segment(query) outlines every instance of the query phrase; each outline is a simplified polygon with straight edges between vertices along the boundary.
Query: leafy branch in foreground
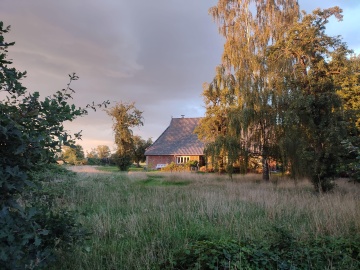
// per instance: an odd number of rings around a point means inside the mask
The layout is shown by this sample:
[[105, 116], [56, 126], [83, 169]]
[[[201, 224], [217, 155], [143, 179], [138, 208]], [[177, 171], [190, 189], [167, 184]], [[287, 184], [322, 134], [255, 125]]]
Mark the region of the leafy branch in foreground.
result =
[[[60, 152], [63, 145], [72, 145], [75, 139], [82, 137], [80, 133], [71, 136], [64, 128], [63, 123], [87, 114], [87, 110], [68, 103], [75, 91], [70, 87], [72, 82], [78, 79], [75, 73], [70, 75], [67, 87], [41, 100], [39, 92], [29, 93], [20, 80], [26, 76], [26, 72], [20, 72], [9, 66], [13, 62], [7, 59], [8, 48], [15, 43], [5, 43], [3, 35], [10, 31], [10, 27], [4, 27], [4, 23], [0, 21], [0, 91], [6, 97], [0, 101], [0, 216], [0, 265], [6, 269], [16, 269], [44, 267], [53, 256], [56, 249], [67, 247], [71, 241], [77, 241], [80, 235], [76, 234], [77, 228], [74, 216], [67, 211], [53, 208], [50, 198], [41, 199], [42, 182], [31, 176], [31, 172], [40, 170], [46, 165], [55, 161], [56, 154]], [[101, 106], [106, 106], [109, 102], [104, 102]]]

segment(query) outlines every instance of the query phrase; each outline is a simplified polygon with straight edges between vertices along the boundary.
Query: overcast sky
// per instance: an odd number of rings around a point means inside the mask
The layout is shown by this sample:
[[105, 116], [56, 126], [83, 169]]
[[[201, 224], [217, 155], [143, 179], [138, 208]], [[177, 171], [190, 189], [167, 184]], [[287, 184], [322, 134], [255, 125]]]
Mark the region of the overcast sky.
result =
[[[135, 102], [135, 106], [144, 113], [144, 127], [134, 129], [134, 133], [146, 139], [150, 137], [155, 141], [169, 124], [172, 117], [200, 117], [204, 115], [203, 101], [201, 95], [203, 82], [210, 82], [215, 74], [215, 67], [220, 63], [223, 41], [218, 33], [216, 25], [208, 14], [208, 9], [216, 4], [216, 0], [65, 0], [59, 1], [39, 0], [0, 0], [0, 19], [7, 25], [11, 25], [12, 30], [5, 38], [6, 42], [15, 41], [16, 45], [10, 49], [9, 55], [17, 69], [29, 72], [23, 83], [30, 91], [39, 91], [43, 97], [67, 86], [69, 73], [76, 72], [80, 79], [71, 86], [76, 92], [74, 101], [75, 105], [84, 106], [92, 101], [99, 102], [109, 99], [113, 105], [117, 102]], [[360, 37], [358, 29], [360, 21], [360, 0], [300, 0], [300, 7], [308, 12], [318, 7], [325, 8], [337, 5], [344, 9], [344, 22], [331, 21], [327, 32], [332, 35], [341, 35], [350, 48], [360, 54]], [[87, 152], [99, 145], [107, 145], [114, 151], [112, 121], [106, 112], [99, 110], [65, 125], [72, 132], [83, 130], [83, 139], [79, 142]]]

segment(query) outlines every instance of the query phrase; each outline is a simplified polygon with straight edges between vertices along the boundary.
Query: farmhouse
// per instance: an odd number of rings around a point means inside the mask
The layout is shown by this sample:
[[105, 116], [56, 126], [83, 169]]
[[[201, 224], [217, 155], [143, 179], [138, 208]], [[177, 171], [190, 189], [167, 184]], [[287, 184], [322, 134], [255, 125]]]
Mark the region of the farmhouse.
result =
[[147, 167], [153, 169], [162, 167], [173, 162], [176, 164], [183, 164], [194, 160], [198, 161], [201, 167], [204, 163], [204, 145], [193, 132], [198, 125], [201, 118], [183, 118], [172, 118], [169, 126], [151, 146], [145, 152]]

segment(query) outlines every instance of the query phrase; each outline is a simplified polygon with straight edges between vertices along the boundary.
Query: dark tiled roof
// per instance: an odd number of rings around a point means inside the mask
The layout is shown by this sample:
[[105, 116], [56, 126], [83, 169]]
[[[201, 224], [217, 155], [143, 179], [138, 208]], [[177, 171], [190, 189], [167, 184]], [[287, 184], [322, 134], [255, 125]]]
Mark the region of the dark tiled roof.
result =
[[203, 155], [204, 148], [204, 144], [199, 140], [196, 134], [194, 134], [194, 130], [198, 125], [201, 118], [172, 118], [170, 125], [150, 147], [146, 150], [145, 155], [149, 156], [150, 155]]

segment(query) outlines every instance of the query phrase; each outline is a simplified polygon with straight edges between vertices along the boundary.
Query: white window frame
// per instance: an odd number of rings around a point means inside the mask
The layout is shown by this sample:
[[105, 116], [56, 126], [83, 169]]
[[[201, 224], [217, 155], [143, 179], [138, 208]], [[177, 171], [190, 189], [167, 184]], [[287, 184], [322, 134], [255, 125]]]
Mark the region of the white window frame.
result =
[[190, 162], [190, 156], [176, 156], [176, 164], [186, 164], [189, 160]]

